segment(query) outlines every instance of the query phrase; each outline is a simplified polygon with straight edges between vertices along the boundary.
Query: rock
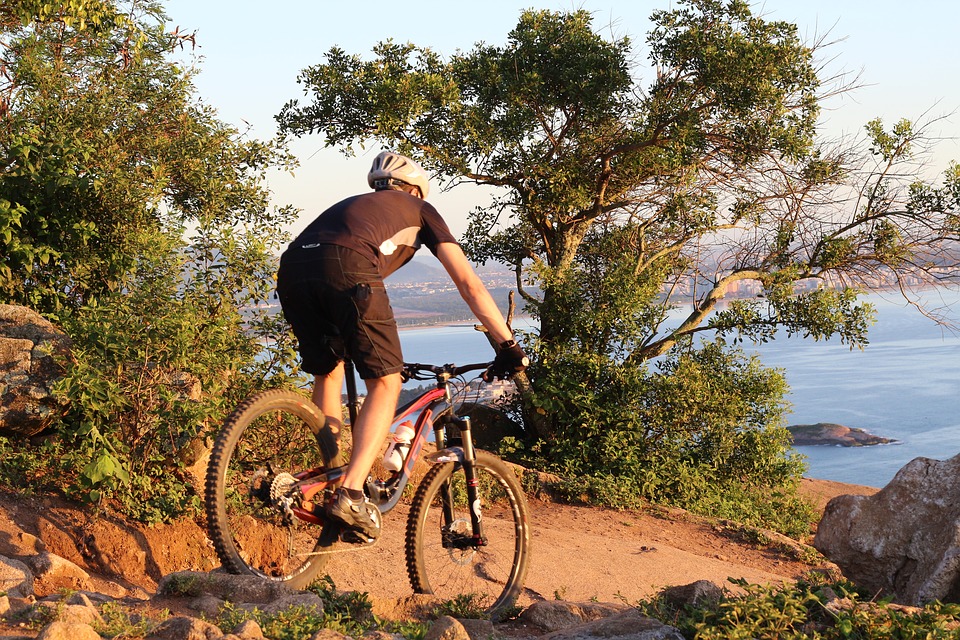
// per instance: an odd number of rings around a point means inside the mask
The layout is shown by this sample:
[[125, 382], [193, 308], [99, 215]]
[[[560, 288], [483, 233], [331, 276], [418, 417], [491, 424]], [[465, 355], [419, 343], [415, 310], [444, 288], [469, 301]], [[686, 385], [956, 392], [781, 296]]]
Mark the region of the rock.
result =
[[253, 575], [235, 575], [218, 572], [209, 573], [189, 571], [181, 571], [164, 576], [158, 584], [157, 591], [166, 595], [195, 597], [206, 594], [236, 603], [248, 603], [259, 604], [272, 603], [297, 593], [288, 586], [281, 583], [268, 581]]
[[38, 603], [37, 606], [38, 612], [43, 609], [46, 609], [48, 613], [39, 615], [48, 619], [52, 618], [61, 622], [91, 625], [96, 622], [103, 620], [95, 606], [91, 604], [66, 604], [58, 600], [54, 601], [45, 600]]
[[267, 614], [274, 614], [290, 607], [296, 607], [308, 609], [314, 609], [317, 615], [322, 615], [323, 611], [323, 600], [316, 594], [312, 592], [298, 592], [277, 599], [256, 608]]
[[496, 632], [493, 621], [477, 619], [457, 618], [457, 620], [463, 627], [471, 640], [490, 640], [499, 637], [499, 634]]
[[234, 629], [233, 634], [245, 640], [266, 640], [264, 635], [260, 626], [255, 620], [247, 619], [242, 622]]
[[102, 640], [101, 636], [89, 625], [84, 623], [74, 622], [55, 621], [43, 628], [37, 636], [37, 640]]
[[829, 423], [818, 423], [810, 425], [789, 425], [788, 430], [791, 434], [794, 446], [829, 445], [853, 447], [895, 443], [895, 440], [871, 434], [859, 428], [852, 428], [837, 424]]
[[425, 635], [424, 640], [470, 640], [470, 637], [462, 624], [457, 620], [449, 616], [442, 616], [435, 621]]
[[41, 316], [26, 307], [0, 304], [0, 435], [28, 437], [39, 434], [65, 413], [66, 404], [52, 396], [51, 387], [64, 373], [63, 365], [70, 360], [71, 343], [68, 337]]
[[309, 640], [349, 640], [349, 636], [342, 634], [331, 629], [325, 629], [318, 630]]
[[707, 580], [700, 580], [690, 584], [666, 588], [660, 593], [665, 601], [672, 606], [678, 609], [686, 605], [697, 607], [708, 604], [715, 604], [723, 598], [723, 591], [721, 587]]
[[540, 640], [588, 640], [592, 639], [615, 640], [684, 640], [678, 629], [664, 624], [657, 620], [644, 616], [635, 609], [631, 608], [612, 616], [566, 629], [556, 631], [540, 637]]
[[902, 468], [888, 485], [872, 496], [844, 495], [829, 500], [812, 545], [840, 568], [847, 578], [882, 597], [891, 597], [896, 603], [916, 606], [933, 601], [960, 602], [960, 462], [960, 455], [945, 461], [917, 458]]
[[208, 594], [204, 594], [190, 601], [187, 605], [190, 609], [198, 612], [210, 618], [216, 617], [226, 602], [222, 599]]
[[32, 595], [34, 586], [34, 576], [28, 567], [24, 563], [14, 559], [0, 556], [0, 592], [12, 597], [24, 598]]
[[43, 552], [26, 558], [25, 562], [33, 572], [36, 578], [35, 593], [39, 596], [46, 596], [62, 590], [90, 590], [90, 575], [83, 569], [74, 563], [59, 556], [47, 552]]
[[164, 621], [153, 630], [145, 636], [145, 640], [215, 640], [223, 638], [224, 634], [215, 625], [196, 618], [181, 616], [175, 616]]
[[629, 608], [627, 605], [605, 604], [588, 602], [584, 603], [552, 600], [536, 601], [520, 614], [521, 621], [537, 626], [549, 632], [572, 627], [621, 612]]

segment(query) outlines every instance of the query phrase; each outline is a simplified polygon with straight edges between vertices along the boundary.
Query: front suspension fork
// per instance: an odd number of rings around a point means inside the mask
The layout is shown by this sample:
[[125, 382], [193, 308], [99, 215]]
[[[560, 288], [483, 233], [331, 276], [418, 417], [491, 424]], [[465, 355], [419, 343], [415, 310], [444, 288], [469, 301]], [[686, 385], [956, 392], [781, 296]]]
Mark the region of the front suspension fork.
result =
[[[476, 469], [476, 451], [473, 444], [470, 420], [468, 416], [452, 416], [447, 419], [448, 423], [455, 425], [458, 429], [461, 437], [463, 454], [460, 464], [463, 468], [466, 484], [466, 489], [472, 532], [472, 544], [474, 548], [486, 545], [486, 539], [483, 533], [483, 526], [477, 474]], [[446, 485], [442, 493], [442, 507], [444, 515], [444, 519], [448, 527], [454, 520], [453, 507], [454, 503], [452, 479], [447, 481]]]

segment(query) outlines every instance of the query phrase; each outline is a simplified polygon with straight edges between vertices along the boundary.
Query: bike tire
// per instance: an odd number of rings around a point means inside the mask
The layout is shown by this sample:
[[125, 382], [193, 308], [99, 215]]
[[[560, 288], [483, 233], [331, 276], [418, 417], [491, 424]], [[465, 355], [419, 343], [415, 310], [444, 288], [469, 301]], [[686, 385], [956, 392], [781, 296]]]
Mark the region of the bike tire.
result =
[[253, 574], [272, 581], [285, 583], [296, 589], [304, 588], [316, 579], [327, 563], [328, 556], [318, 552], [329, 551], [338, 540], [339, 528], [333, 524], [321, 526], [286, 517], [268, 499], [271, 487], [280, 492], [288, 488], [292, 478], [282, 474], [293, 474], [322, 465], [327, 469], [340, 465], [336, 438], [325, 425], [324, 416], [310, 400], [291, 390], [276, 389], [255, 394], [243, 401], [226, 420], [213, 445], [205, 481], [205, 506], [208, 532], [223, 567], [233, 574]]
[[[492, 619], [496, 619], [514, 605], [522, 589], [530, 554], [530, 536], [527, 505], [519, 480], [508, 465], [492, 454], [477, 449], [476, 471], [479, 483], [484, 532], [488, 545], [477, 547], [466, 544], [466, 539], [472, 536], [469, 511], [466, 503], [465, 476], [459, 463], [444, 463], [433, 466], [421, 482], [413, 498], [407, 524], [405, 547], [408, 574], [412, 588], [416, 593], [431, 594], [443, 599], [468, 597], [476, 600], [472, 604], [482, 607]], [[453, 483], [453, 521], [448, 523], [443, 522], [442, 498], [448, 483]], [[458, 537], [462, 543], [458, 548], [450, 542], [450, 536]], [[446, 533], [448, 540], [446, 548], [443, 541]]]

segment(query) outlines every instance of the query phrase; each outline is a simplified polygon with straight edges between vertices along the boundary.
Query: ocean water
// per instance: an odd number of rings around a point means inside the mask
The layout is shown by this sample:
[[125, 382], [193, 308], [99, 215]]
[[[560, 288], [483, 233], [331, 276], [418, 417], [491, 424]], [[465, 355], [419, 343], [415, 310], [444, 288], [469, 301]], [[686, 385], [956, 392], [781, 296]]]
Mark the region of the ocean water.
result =
[[[795, 449], [806, 458], [808, 477], [880, 487], [889, 482], [900, 468], [918, 456], [943, 460], [960, 453], [960, 335], [943, 329], [893, 294], [873, 294], [863, 298], [877, 308], [878, 321], [869, 331], [869, 345], [863, 350], [853, 350], [837, 341], [816, 342], [797, 338], [781, 339], [745, 350], [758, 353], [765, 365], [783, 369], [791, 389], [788, 398], [793, 407], [787, 418], [789, 424], [838, 423], [897, 440], [897, 444], [864, 447], [806, 446]], [[468, 324], [403, 330], [401, 336], [406, 361], [461, 364], [491, 360], [493, 354], [484, 335]], [[954, 304], [954, 317], [960, 321], [960, 292], [930, 292], [927, 300], [935, 305]]]
[[[836, 341], [820, 343], [799, 339], [780, 340], [755, 348], [765, 365], [783, 368], [791, 388], [789, 399], [793, 405], [789, 424], [833, 422], [897, 440], [896, 444], [863, 447], [813, 446], [797, 447], [797, 451], [807, 457], [808, 476], [877, 487], [885, 486], [902, 466], [919, 456], [943, 461], [960, 453], [960, 335], [941, 327], [891, 294], [864, 297], [877, 308], [877, 323], [869, 330], [869, 344], [862, 350], [852, 350]], [[960, 294], [946, 293], [943, 301], [928, 294], [930, 302], [955, 304], [953, 316], [960, 317]]]

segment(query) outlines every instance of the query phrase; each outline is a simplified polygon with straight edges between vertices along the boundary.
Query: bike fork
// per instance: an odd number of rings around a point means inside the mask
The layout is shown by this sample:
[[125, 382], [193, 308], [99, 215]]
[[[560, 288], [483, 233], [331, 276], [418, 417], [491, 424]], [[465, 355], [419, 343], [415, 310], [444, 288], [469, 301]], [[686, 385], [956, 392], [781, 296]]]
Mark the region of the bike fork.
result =
[[[475, 465], [476, 461], [476, 453], [473, 443], [469, 416], [451, 418], [451, 422], [457, 425], [461, 436], [463, 451], [463, 458], [462, 462], [466, 483], [467, 498], [471, 522], [473, 547], [486, 546], [486, 539], [483, 533], [483, 526], [477, 474]], [[448, 524], [453, 522], [453, 508], [452, 483], [448, 481], [443, 501], [443, 507], [445, 520]]]

